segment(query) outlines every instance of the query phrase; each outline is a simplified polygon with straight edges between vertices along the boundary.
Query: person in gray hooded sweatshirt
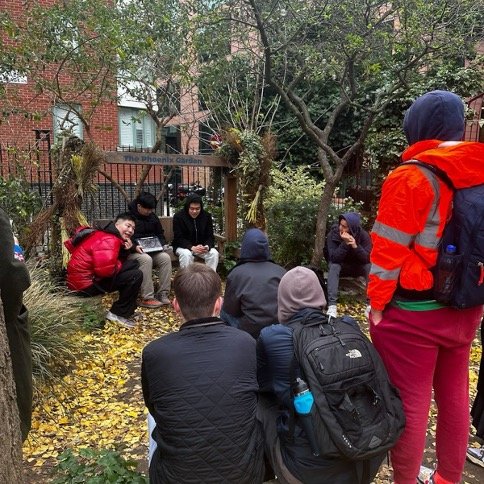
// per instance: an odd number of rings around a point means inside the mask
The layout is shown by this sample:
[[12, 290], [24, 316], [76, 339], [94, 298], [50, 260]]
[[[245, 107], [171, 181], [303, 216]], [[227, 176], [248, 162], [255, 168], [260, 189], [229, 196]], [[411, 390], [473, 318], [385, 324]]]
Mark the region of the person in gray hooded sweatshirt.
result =
[[277, 292], [279, 283], [282, 277], [286, 272], [284, 268], [272, 261], [267, 237], [261, 230], [253, 228], [246, 231], [242, 241], [240, 259], [236, 266], [231, 270], [227, 277], [224, 301], [221, 314], [221, 318], [231, 325], [247, 332], [257, 339], [262, 327], [277, 323]]
[[[352, 461], [341, 457], [329, 458], [323, 455], [313, 456], [308, 438], [300, 421], [296, 417], [294, 432], [289, 429], [290, 416], [294, 411], [291, 389], [291, 368], [294, 356], [293, 331], [291, 324], [309, 318], [317, 318], [326, 319], [323, 312], [326, 302], [323, 290], [316, 275], [310, 268], [296, 267], [282, 277], [278, 290], [278, 317], [280, 324], [268, 326], [262, 330], [257, 343], [257, 374], [260, 390], [261, 419], [264, 427], [266, 452], [279, 482], [285, 484], [368, 484], [376, 474], [384, 455], [378, 456], [368, 460], [368, 473], [361, 472], [362, 461]], [[294, 370], [294, 374], [298, 375], [300, 371], [298, 365]]]
[[340, 277], [364, 277], [366, 283], [370, 269], [370, 252], [372, 246], [370, 236], [361, 226], [361, 219], [360, 214], [353, 212], [348, 212], [339, 216], [339, 223], [332, 226], [327, 236], [326, 245], [325, 249], [329, 266], [327, 286], [328, 292], [328, 307], [327, 314], [333, 317], [337, 317], [337, 301], [339, 282]]

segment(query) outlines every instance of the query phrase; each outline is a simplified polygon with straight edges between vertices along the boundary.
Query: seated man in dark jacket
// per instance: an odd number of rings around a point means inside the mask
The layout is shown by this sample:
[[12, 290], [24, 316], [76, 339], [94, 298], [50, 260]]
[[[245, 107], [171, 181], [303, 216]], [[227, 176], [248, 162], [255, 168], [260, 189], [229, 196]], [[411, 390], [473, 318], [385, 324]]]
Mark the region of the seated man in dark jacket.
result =
[[265, 393], [263, 416], [266, 446], [266, 452], [279, 482], [283, 484], [368, 484], [376, 474], [383, 456], [369, 460], [366, 472], [362, 464], [340, 457], [329, 458], [322, 455], [313, 456], [309, 441], [300, 421], [296, 418], [295, 427], [291, 433], [289, 422], [290, 415], [294, 414], [294, 406], [291, 391], [291, 374], [300, 375], [298, 364], [291, 373], [294, 355], [293, 339], [291, 323], [318, 313], [324, 318], [322, 310], [326, 303], [323, 291], [316, 274], [310, 269], [303, 267], [297, 267], [285, 273], [280, 282], [278, 292], [278, 312], [280, 324], [269, 326], [263, 329], [257, 342], [258, 376], [261, 391]]
[[353, 212], [349, 212], [339, 216], [339, 223], [332, 226], [327, 236], [325, 251], [327, 255], [329, 265], [327, 286], [328, 294], [328, 307], [327, 314], [333, 317], [337, 317], [337, 301], [339, 282], [339, 278], [347, 276], [354, 277], [363, 276], [367, 282], [370, 268], [370, 262], [371, 240], [369, 235], [361, 226], [359, 213]]
[[240, 259], [236, 266], [231, 270], [227, 277], [224, 299], [221, 315], [222, 319], [233, 326], [248, 332], [255, 338], [259, 337], [260, 330], [266, 326], [277, 323], [277, 291], [280, 280], [285, 273], [285, 269], [272, 261], [266, 235], [260, 229], [252, 228], [245, 233], [241, 246]]
[[115, 291], [119, 291], [119, 298], [112, 305], [106, 316], [107, 319], [128, 328], [134, 327], [136, 323], [133, 319], [138, 294], [142, 281], [143, 276], [136, 262], [127, 260], [129, 252], [134, 249], [131, 237], [134, 232], [135, 222], [133, 216], [128, 213], [121, 213], [102, 230], [98, 230], [82, 227], [65, 244], [71, 255], [67, 268], [67, 284], [70, 290], [75, 291], [81, 296], [87, 297]]
[[[164, 232], [158, 217], [154, 212], [157, 201], [154, 195], [148, 192], [142, 192], [137, 198], [130, 203], [128, 207], [135, 220], [135, 226], [134, 233], [132, 238], [137, 245], [140, 238], [154, 237], [158, 239], [161, 250], [147, 252], [143, 250], [130, 254], [129, 259], [136, 260], [143, 275], [143, 281], [140, 292], [140, 301], [139, 306], [147, 308], [157, 308], [161, 306], [170, 304], [169, 296], [171, 281], [172, 265], [170, 255], [162, 249], [166, 244]], [[155, 296], [152, 275], [153, 266], [158, 269], [159, 289]]]
[[219, 255], [218, 251], [214, 248], [215, 243], [212, 217], [210, 213], [206, 212], [203, 208], [202, 198], [196, 194], [189, 194], [185, 200], [184, 208], [176, 213], [173, 218], [173, 230], [174, 234], [173, 247], [176, 254], [179, 258], [180, 268], [185, 267], [194, 262], [195, 257], [204, 259], [206, 264], [215, 271], [217, 270]]
[[179, 331], [160, 338], [145, 346], [142, 356], [142, 386], [145, 403], [156, 424], [152, 436], [157, 445], [150, 463], [150, 483], [212, 483], [257, 484], [263, 481], [263, 439], [260, 424], [256, 419], [258, 383], [257, 385], [255, 342], [249, 335], [227, 325], [217, 317], [221, 307], [221, 282], [219, 276], [205, 265], [196, 262], [177, 272], [174, 281], [174, 307], [184, 321]]

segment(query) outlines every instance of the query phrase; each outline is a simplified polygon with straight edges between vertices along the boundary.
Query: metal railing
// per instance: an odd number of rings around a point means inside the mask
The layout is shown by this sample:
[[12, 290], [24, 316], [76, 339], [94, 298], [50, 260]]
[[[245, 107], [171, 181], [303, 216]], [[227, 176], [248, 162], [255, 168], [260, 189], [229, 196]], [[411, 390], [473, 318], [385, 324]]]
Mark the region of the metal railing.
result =
[[[195, 191], [201, 194], [214, 216], [216, 232], [223, 233], [223, 209], [222, 168], [180, 167], [170, 167], [155, 165], [151, 169], [143, 184], [143, 190], [149, 191], [160, 199], [156, 209], [156, 214], [170, 216], [182, 203], [187, 193]], [[127, 210], [128, 202], [134, 198], [141, 172], [149, 165], [124, 163], [106, 163], [103, 167], [102, 173], [97, 173], [95, 182], [97, 186], [96, 192], [83, 200], [83, 210], [90, 222], [96, 219], [113, 218], [117, 213]], [[54, 167], [50, 147], [50, 140], [46, 136], [34, 144], [21, 150], [9, 145], [0, 145], [0, 177], [6, 179], [15, 177], [25, 181], [47, 206], [52, 203], [52, 192]], [[363, 203], [364, 210], [370, 210], [370, 205], [375, 195], [374, 185], [374, 173], [369, 170], [362, 170], [357, 174], [347, 175], [341, 182], [333, 202], [337, 209], [342, 208], [346, 197], [350, 196], [355, 200]]]

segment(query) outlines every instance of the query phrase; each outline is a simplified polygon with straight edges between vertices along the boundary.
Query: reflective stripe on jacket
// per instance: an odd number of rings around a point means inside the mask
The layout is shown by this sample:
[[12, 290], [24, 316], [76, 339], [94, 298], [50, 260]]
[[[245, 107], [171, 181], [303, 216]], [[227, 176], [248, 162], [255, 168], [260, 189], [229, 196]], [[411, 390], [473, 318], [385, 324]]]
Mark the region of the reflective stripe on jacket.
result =
[[[383, 310], [393, 296], [398, 284], [405, 289], [417, 291], [425, 291], [432, 288], [433, 278], [431, 271], [436, 262], [439, 244], [445, 224], [451, 212], [452, 192], [447, 185], [426, 169], [415, 165], [406, 165], [402, 164], [388, 176], [383, 186], [376, 221], [371, 234], [373, 245], [370, 259], [372, 264], [368, 287], [368, 295], [373, 309]], [[457, 187], [473, 186], [484, 182], [484, 143], [443, 143], [437, 140], [429, 140], [414, 144], [403, 153], [402, 160], [418, 159], [434, 165], [445, 171]]]

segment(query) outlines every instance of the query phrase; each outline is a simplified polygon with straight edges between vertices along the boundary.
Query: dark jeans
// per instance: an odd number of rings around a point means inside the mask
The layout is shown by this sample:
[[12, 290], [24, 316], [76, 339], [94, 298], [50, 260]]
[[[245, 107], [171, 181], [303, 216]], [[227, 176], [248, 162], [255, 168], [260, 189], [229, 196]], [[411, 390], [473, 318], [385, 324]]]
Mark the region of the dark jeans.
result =
[[329, 266], [327, 286], [328, 294], [328, 305], [336, 305], [337, 301], [339, 282], [340, 277], [358, 277], [363, 276], [367, 282], [371, 264], [339, 264], [330, 262]]
[[86, 297], [93, 296], [110, 292], [119, 291], [119, 296], [118, 300], [114, 302], [110, 309], [111, 312], [121, 317], [128, 318], [133, 315], [137, 305], [137, 297], [142, 283], [143, 277], [142, 273], [138, 268], [138, 263], [134, 261], [126, 261], [119, 272], [114, 277], [102, 279], [80, 292], [79, 295]]

